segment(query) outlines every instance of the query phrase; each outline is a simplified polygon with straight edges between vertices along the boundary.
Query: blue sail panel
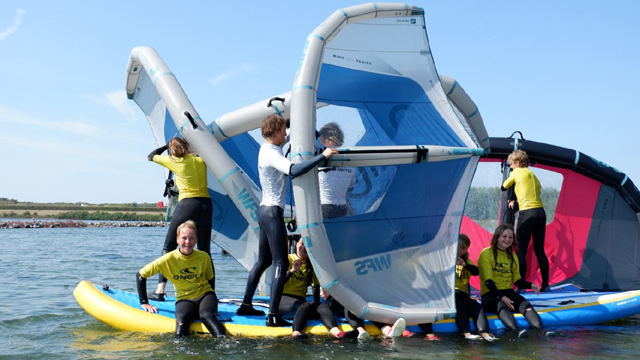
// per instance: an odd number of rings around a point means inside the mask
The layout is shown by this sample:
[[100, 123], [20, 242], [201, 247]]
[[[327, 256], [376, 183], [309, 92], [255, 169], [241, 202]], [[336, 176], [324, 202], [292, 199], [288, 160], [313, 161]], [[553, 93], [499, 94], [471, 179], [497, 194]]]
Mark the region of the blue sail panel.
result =
[[[432, 241], [441, 228], [451, 202], [456, 192], [457, 184], [462, 177], [469, 163], [468, 159], [421, 165], [420, 164], [400, 166], [383, 196], [375, 194], [361, 194], [356, 198], [352, 196], [354, 189], [349, 195], [349, 201], [357, 215], [337, 219], [325, 220], [324, 224], [333, 250], [336, 262], [340, 262], [422, 245]], [[379, 199], [384, 198], [375, 211], [367, 213], [357, 213], [360, 203], [372, 198]], [[366, 183], [360, 171], [356, 184]], [[362, 243], [353, 239], [363, 239]]]
[[[372, 129], [379, 136], [382, 131], [391, 145], [413, 145], [420, 144], [461, 146], [465, 145], [446, 122], [435, 108], [422, 87], [414, 80], [403, 77], [372, 73], [344, 68], [332, 65], [323, 64], [320, 79], [322, 85], [318, 90], [318, 101], [338, 105], [356, 108], [371, 113], [371, 118], [384, 120], [377, 121]], [[380, 144], [361, 142], [357, 145], [378, 145]]]

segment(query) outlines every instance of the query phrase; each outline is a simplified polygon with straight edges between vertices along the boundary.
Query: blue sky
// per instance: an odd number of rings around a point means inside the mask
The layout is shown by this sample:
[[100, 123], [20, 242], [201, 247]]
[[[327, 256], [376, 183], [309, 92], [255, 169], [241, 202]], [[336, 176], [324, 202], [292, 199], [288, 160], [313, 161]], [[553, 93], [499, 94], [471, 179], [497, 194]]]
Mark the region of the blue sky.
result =
[[[362, 1], [254, 1], [244, 2], [194, 1], [23, 1], [5, 0], [0, 3], [0, 145], [5, 158], [0, 185], [0, 196], [22, 201], [111, 203], [160, 201], [164, 185], [162, 167], [147, 161], [146, 156], [156, 145], [144, 115], [133, 102], [126, 99], [124, 87], [126, 65], [133, 46], [153, 46], [175, 75], [206, 124], [226, 113], [290, 89], [304, 42], [308, 34], [335, 10], [358, 4]], [[413, 2], [424, 9], [431, 48], [439, 73], [455, 78], [478, 105], [490, 136], [507, 136], [519, 129], [527, 139], [577, 149], [626, 173], [640, 185], [637, 139], [640, 127], [639, 96], [640, 2], [632, 0], [592, 1], [444, 1]]]

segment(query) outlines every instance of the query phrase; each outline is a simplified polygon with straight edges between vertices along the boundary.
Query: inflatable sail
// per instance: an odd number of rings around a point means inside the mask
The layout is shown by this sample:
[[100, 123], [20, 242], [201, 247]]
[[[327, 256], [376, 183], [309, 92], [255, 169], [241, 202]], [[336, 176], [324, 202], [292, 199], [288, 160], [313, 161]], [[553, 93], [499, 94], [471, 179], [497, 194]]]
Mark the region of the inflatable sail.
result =
[[[132, 50], [128, 65], [126, 88], [128, 97], [136, 102], [149, 121], [158, 146], [166, 145], [169, 139], [176, 136], [185, 138], [194, 149], [207, 163], [209, 171], [208, 186], [213, 205], [212, 240], [236, 259], [247, 269], [252, 267], [257, 257], [257, 213], [259, 194], [257, 167], [257, 155], [259, 146], [253, 138], [245, 133], [239, 135], [220, 145], [210, 130], [199, 117], [173, 74], [154, 50], [147, 47], [137, 47]], [[215, 167], [211, 167], [211, 163], [216, 163]], [[229, 155], [236, 155], [235, 160]]]
[[[338, 10], [309, 35], [305, 44], [292, 90], [291, 121], [292, 159], [298, 161], [309, 158], [315, 154], [316, 102], [347, 109], [337, 121], [353, 142], [341, 148], [341, 154], [330, 159], [327, 166], [348, 166], [363, 156], [369, 158], [358, 163], [356, 185], [347, 196], [353, 215], [323, 221], [320, 209], [317, 173], [311, 172], [293, 180], [299, 226], [322, 286], [358, 316], [388, 323], [402, 316], [409, 324], [428, 322], [448, 317], [455, 313], [453, 293], [457, 238], [466, 197], [479, 155], [488, 144], [483, 124], [468, 120], [476, 114], [463, 115], [463, 110], [449, 100], [436, 71], [425, 29], [423, 10], [409, 5], [389, 4], [369, 4]], [[389, 162], [407, 147], [413, 147], [412, 164], [398, 160]], [[446, 161], [438, 161], [438, 154], [447, 154]], [[432, 145], [441, 147], [423, 151]]]
[[[543, 143], [515, 138], [497, 138], [491, 137], [491, 153], [481, 159], [483, 165], [497, 162], [504, 164], [509, 154], [517, 148], [527, 152], [534, 172], [538, 169], [558, 175], [561, 180], [556, 207], [543, 201], [547, 214], [545, 250], [550, 262], [550, 283], [555, 284], [572, 283], [584, 289], [599, 291], [635, 290], [640, 288], [640, 275], [637, 270], [640, 266], [640, 193], [632, 181], [623, 173], [579, 151]], [[483, 247], [487, 246], [492, 233], [478, 224], [485, 216], [473, 216], [474, 220], [466, 216], [463, 221], [461, 231], [468, 234], [473, 241], [470, 250], [471, 258], [476, 258]], [[527, 256], [528, 280], [540, 283], [541, 279], [536, 258], [531, 247]], [[494, 224], [505, 217], [499, 212], [495, 217]], [[542, 180], [543, 192], [551, 187]], [[473, 280], [472, 285], [478, 289], [478, 280]], [[498, 167], [492, 167], [496, 172]]]
[[318, 173], [314, 170], [293, 180], [296, 213], [300, 231], [322, 286], [351, 311], [363, 318], [390, 323], [403, 316], [409, 324], [432, 322], [450, 317], [455, 313], [454, 274], [458, 235], [467, 193], [479, 158], [489, 148], [489, 140], [477, 108], [455, 81], [437, 74], [426, 34], [423, 9], [405, 4], [372, 3], [338, 10], [310, 34], [306, 41], [291, 91], [224, 115], [206, 127], [171, 72], [152, 48], [140, 47], [132, 50], [128, 68], [127, 93], [140, 106], [152, 125], [159, 146], [175, 135], [183, 136], [207, 164], [210, 171], [210, 193], [215, 206], [213, 240], [248, 268], [254, 263], [257, 226], [255, 217], [260, 191], [257, 176], [257, 144], [246, 132], [258, 127], [264, 116], [275, 113], [291, 119], [290, 159], [299, 162], [314, 156], [320, 149], [315, 134], [321, 123], [330, 120], [339, 123], [346, 135], [345, 143], [325, 165], [330, 170], [335, 167], [356, 167], [356, 183], [347, 195], [350, 211], [347, 217], [323, 220], [320, 203]]

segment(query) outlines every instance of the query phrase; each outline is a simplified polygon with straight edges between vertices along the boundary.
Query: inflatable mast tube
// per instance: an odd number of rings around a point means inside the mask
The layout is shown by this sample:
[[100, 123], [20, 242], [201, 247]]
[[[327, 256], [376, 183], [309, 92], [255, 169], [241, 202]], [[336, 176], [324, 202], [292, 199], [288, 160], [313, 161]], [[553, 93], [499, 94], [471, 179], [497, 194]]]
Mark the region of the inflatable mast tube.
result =
[[340, 153], [331, 157], [327, 162], [329, 167], [356, 167], [396, 165], [426, 162], [444, 161], [474, 156], [482, 156], [485, 151], [481, 148], [472, 149], [472, 148], [427, 145], [418, 145], [414, 146], [383, 146], [369, 147], [365, 146], [351, 147], [342, 147], [338, 149]]
[[236, 135], [260, 128], [263, 117], [273, 114], [277, 114], [288, 120], [290, 117], [290, 93], [285, 93], [258, 102], [226, 114], [215, 120], [208, 126], [216, 139], [220, 142]]
[[135, 93], [140, 71], [144, 69], [154, 84], [159, 95], [164, 102], [179, 132], [205, 162], [208, 168], [231, 198], [257, 236], [259, 231], [257, 215], [259, 201], [234, 161], [228, 155], [206, 126], [189, 100], [172, 72], [158, 55], [155, 50], [149, 47], [136, 47], [131, 52], [128, 67], [126, 85], [127, 97], [132, 100]]
[[[237, 135], [260, 128], [262, 120], [269, 115], [276, 114], [281, 116], [286, 120], [290, 120], [291, 92], [287, 92], [260, 101], [223, 115], [212, 122], [209, 127], [215, 138], [220, 142]], [[325, 103], [316, 103], [318, 109], [328, 105]]]
[[466, 118], [477, 141], [481, 144], [484, 149], [488, 150], [490, 145], [489, 137], [483, 122], [482, 117], [476, 105], [456, 80], [447, 76], [441, 75], [440, 78], [443, 89], [449, 99], [453, 104]]

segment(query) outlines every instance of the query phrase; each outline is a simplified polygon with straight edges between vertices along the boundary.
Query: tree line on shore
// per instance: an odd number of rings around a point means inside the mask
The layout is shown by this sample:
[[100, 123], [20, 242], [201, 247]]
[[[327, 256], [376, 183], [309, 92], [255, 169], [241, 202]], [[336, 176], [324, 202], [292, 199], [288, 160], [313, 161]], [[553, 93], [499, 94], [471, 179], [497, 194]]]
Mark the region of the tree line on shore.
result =
[[[14, 199], [0, 198], [0, 217], [5, 218], [38, 218], [61, 219], [86, 220], [121, 221], [161, 221], [165, 219], [166, 208], [162, 207], [158, 207], [158, 204], [148, 203], [102, 204], [72, 203], [44, 203], [20, 202]], [[52, 215], [50, 211], [56, 211]]]
[[[84, 220], [125, 221], [164, 221], [166, 208], [159, 207], [155, 204], [147, 203], [139, 204], [135, 203], [88, 205], [80, 203], [73, 204], [63, 203], [52, 204], [24, 203], [12, 199], [0, 198], [0, 204], [5, 211], [0, 210], [0, 218], [46, 218]], [[467, 198], [464, 214], [477, 222], [490, 221], [499, 218], [499, 204], [501, 192], [499, 187], [472, 187]], [[548, 223], [552, 220], [555, 214], [555, 210], [559, 196], [559, 189], [544, 186], [540, 195], [547, 215]], [[37, 210], [55, 210], [65, 210], [54, 215], [44, 216], [38, 214]], [[139, 212], [153, 212], [148, 214], [139, 214]]]
[[[465, 206], [464, 214], [477, 222], [481, 222], [491, 220], [497, 220], [499, 217], [499, 205], [501, 193], [500, 187], [471, 187]], [[555, 215], [556, 208], [560, 193], [558, 189], [550, 187], [543, 187], [541, 193], [541, 198], [546, 214], [548, 223], [552, 221]]]

